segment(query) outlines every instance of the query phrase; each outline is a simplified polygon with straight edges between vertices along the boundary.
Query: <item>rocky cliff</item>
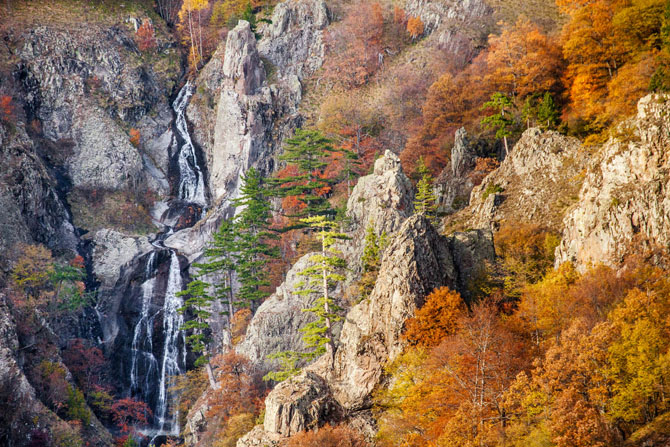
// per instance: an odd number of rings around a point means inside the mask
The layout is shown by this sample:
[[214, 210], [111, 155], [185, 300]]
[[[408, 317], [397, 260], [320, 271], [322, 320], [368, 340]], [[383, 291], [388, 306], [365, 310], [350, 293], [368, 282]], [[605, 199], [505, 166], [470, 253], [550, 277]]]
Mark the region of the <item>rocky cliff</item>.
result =
[[502, 162], [500, 167], [488, 175], [481, 184], [472, 190], [469, 207], [446, 219], [446, 227], [466, 228], [496, 228], [504, 222], [512, 223], [516, 222], [537, 223], [555, 231], [560, 231], [562, 227], [562, 220], [568, 206], [575, 201], [583, 180], [583, 171], [589, 159], [589, 153], [583, 149], [577, 139], [564, 136], [554, 131], [543, 132], [535, 127], [525, 131], [506, 159]]
[[483, 239], [482, 250], [469, 253], [469, 257], [463, 255], [463, 251], [453, 250], [450, 239], [440, 235], [424, 217], [415, 216], [408, 219], [395, 233], [386, 252], [376, 284], [371, 296], [352, 308], [346, 316], [332, 370], [326, 356], [306, 368], [304, 372], [278, 385], [267, 397], [264, 429], [257, 428], [237, 443], [239, 447], [271, 443], [302, 430], [314, 428], [326, 423], [349, 419], [359, 419], [357, 424], [369, 427], [372, 423], [365, 411], [370, 406], [369, 397], [373, 389], [381, 380], [384, 365], [395, 358], [401, 351], [403, 346], [401, 335], [404, 323], [423, 303], [423, 299], [433, 288], [445, 285], [458, 288], [459, 272], [467, 270], [466, 264], [481, 265], [494, 257], [491, 237], [475, 231], [463, 237], [470, 239]]
[[607, 143], [595, 153], [587, 171], [577, 202], [568, 211], [562, 223], [563, 229], [562, 241], [556, 252], [556, 264], [571, 260], [582, 270], [591, 264], [604, 263], [616, 266], [626, 254], [659, 248], [666, 249], [670, 243], [670, 192], [668, 188], [670, 161], [668, 149], [670, 124], [667, 118], [670, 108], [670, 102], [665, 95], [649, 95], [638, 102], [637, 116], [621, 124]]

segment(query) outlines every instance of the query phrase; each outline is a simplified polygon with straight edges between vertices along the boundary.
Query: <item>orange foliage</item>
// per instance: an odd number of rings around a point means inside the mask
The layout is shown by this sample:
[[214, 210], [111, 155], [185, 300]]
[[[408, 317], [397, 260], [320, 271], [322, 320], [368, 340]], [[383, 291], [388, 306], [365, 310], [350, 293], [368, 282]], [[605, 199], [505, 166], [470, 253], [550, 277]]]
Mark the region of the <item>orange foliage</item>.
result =
[[404, 336], [411, 344], [427, 347], [433, 347], [440, 343], [442, 339], [452, 334], [456, 329], [457, 320], [466, 310], [465, 304], [458, 292], [452, 291], [446, 287], [442, 287], [435, 290], [429, 294], [424, 305], [416, 312], [415, 316], [407, 321]]
[[231, 334], [232, 342], [234, 345], [242, 341], [246, 333], [247, 327], [251, 320], [252, 314], [251, 309], [245, 308], [235, 312], [235, 313], [231, 320]]
[[563, 68], [560, 46], [542, 32], [539, 27], [522, 16], [518, 20], [514, 26], [508, 26], [504, 27], [500, 36], [490, 36], [489, 41], [489, 46], [486, 58], [488, 66], [488, 72], [485, 78], [486, 82], [491, 84], [495, 90], [514, 98], [523, 99], [530, 95], [545, 92], [559, 93], [561, 88], [561, 76]]
[[243, 413], [256, 413], [262, 404], [262, 384], [255, 374], [251, 363], [247, 358], [232, 351], [213, 358], [212, 364], [216, 370], [215, 374], [219, 388], [213, 391], [209, 398], [209, 409], [206, 417], [221, 421], [226, 421], [233, 415]]
[[420, 18], [421, 17], [410, 17], [407, 23], [407, 31], [413, 39], [420, 37], [424, 32], [424, 24]]
[[316, 446], [323, 447], [366, 447], [368, 444], [360, 433], [346, 426], [334, 426], [326, 425], [315, 431], [302, 432], [290, 437], [286, 446], [289, 447], [312, 447]]
[[14, 121], [15, 117], [15, 109], [12, 97], [8, 95], [0, 96], [0, 120], [6, 122], [10, 122]]
[[131, 128], [129, 132], [131, 144], [136, 147], [139, 147], [140, 143], [141, 136], [139, 130], [135, 128]]
[[139, 49], [144, 52], [150, 50], [155, 49], [157, 45], [155, 37], [154, 27], [150, 21], [151, 20], [145, 19], [142, 24], [138, 29], [135, 35], [135, 39], [137, 43]]
[[481, 157], [477, 158], [475, 167], [473, 171], [468, 175], [472, 181], [474, 186], [480, 185], [485, 177], [499, 167], [500, 163], [497, 159], [489, 157]]
[[337, 27], [329, 28], [325, 37], [326, 45], [329, 55], [324, 65], [324, 77], [334, 83], [346, 88], [357, 87], [365, 84], [380, 66], [379, 62], [382, 49], [382, 39], [384, 23], [382, 9], [378, 3], [362, 3], [352, 10]]

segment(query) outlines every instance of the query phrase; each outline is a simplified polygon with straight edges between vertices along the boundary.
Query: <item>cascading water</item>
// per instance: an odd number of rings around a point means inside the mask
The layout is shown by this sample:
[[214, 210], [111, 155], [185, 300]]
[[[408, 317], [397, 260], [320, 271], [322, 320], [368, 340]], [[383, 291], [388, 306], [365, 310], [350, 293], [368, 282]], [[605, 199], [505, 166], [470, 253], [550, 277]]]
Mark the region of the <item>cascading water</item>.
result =
[[[153, 324], [157, 313], [150, 314], [150, 307], [153, 296], [155, 281], [155, 268], [156, 252], [154, 251], [148, 256], [146, 264], [144, 281], [142, 285], [142, 306], [140, 318], [135, 327], [133, 337], [131, 348], [131, 366], [130, 375], [131, 393], [135, 393], [140, 394], [145, 402], [150, 402], [150, 384], [154, 381], [158, 371], [158, 363], [153, 352]], [[141, 371], [144, 374], [142, 386], [140, 386], [139, 380]]]
[[[139, 318], [135, 324], [131, 346], [130, 373], [130, 386], [131, 394], [141, 399], [149, 405], [153, 413], [153, 428], [146, 433], [151, 435], [150, 446], [160, 437], [166, 435], [179, 436], [178, 416], [170, 390], [172, 379], [185, 371], [187, 358], [185, 334], [181, 329], [185, 321], [179, 310], [183, 305], [183, 300], [177, 295], [183, 287], [179, 257], [175, 251], [166, 248], [161, 241], [174, 232], [172, 224], [164, 221], [164, 231], [152, 242], [156, 248], [147, 258], [142, 286], [142, 300]], [[175, 160], [178, 171], [178, 183], [175, 189], [176, 203], [194, 204], [204, 209], [207, 205], [204, 174], [199, 165], [196, 152], [189, 134], [185, 113], [189, 101], [194, 92], [194, 86], [189, 82], [180, 91], [173, 104], [175, 115], [174, 129], [177, 135], [172, 147], [179, 145]], [[165, 278], [158, 283], [161, 260], [169, 250], [169, 265], [162, 305], [160, 300]], [[162, 328], [158, 326], [162, 320]]]
[[161, 369], [160, 374], [157, 405], [155, 410], [160, 432], [165, 432], [175, 435], [179, 435], [179, 430], [176, 413], [173, 419], [168, 417], [169, 397], [169, 382], [175, 376], [183, 372], [180, 363], [184, 365], [186, 360], [185, 335], [180, 329], [184, 323], [183, 315], [178, 311], [183, 305], [183, 301], [177, 294], [181, 291], [183, 286], [179, 259], [175, 252], [171, 250], [171, 256], [168, 280], [163, 309], [163, 332], [164, 338]]
[[182, 141], [182, 145], [179, 149], [178, 160], [179, 176], [178, 191], [178, 198], [184, 201], [195, 203], [203, 207], [206, 206], [205, 189], [204, 176], [199, 166], [195, 149], [188, 131], [188, 125], [186, 120], [185, 111], [190, 99], [194, 92], [194, 86], [188, 81], [185, 86], [182, 88], [173, 104], [173, 109], [176, 115], [175, 122], [176, 131], [179, 135]]

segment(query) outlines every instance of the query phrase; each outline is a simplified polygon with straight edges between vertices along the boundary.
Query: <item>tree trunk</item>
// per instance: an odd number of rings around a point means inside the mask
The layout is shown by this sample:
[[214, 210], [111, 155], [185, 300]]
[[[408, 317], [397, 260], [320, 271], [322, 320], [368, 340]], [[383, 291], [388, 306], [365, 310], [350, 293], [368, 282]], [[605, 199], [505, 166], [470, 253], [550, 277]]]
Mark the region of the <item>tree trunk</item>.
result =
[[329, 302], [327, 274], [327, 265], [325, 259], [326, 255], [325, 242], [325, 228], [322, 232], [322, 256], [325, 258], [322, 261], [322, 282], [324, 297], [324, 310], [326, 314], [325, 322], [326, 324], [326, 335], [328, 339], [327, 348], [327, 353], [329, 356], [331, 370], [334, 366], [334, 344], [332, 338], [331, 321], [329, 316], [330, 312], [329, 306]]

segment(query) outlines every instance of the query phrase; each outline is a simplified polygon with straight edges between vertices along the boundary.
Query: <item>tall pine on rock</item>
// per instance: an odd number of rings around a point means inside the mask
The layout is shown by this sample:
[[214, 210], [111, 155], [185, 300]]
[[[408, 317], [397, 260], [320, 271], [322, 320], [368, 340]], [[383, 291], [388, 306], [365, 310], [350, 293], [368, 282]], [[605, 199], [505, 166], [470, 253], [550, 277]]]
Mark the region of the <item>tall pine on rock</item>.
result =
[[[275, 195], [282, 198], [293, 197], [302, 205], [299, 212], [292, 216], [300, 218], [312, 216], [332, 214], [332, 210], [326, 196], [330, 188], [330, 182], [324, 178], [323, 173], [328, 164], [327, 156], [334, 151], [331, 140], [322, 135], [319, 131], [298, 129], [293, 137], [287, 140], [283, 153], [279, 159], [296, 168], [298, 174], [280, 178], [273, 179], [272, 184], [275, 188]], [[305, 223], [299, 222], [293, 227], [298, 228], [305, 228]]]
[[210, 362], [207, 346], [210, 341], [210, 327], [207, 321], [211, 314], [211, 305], [215, 298], [209, 295], [207, 291], [210, 285], [202, 280], [194, 280], [189, 283], [186, 290], [179, 292], [178, 295], [186, 298], [184, 306], [178, 309], [179, 312], [191, 317], [181, 326], [181, 330], [192, 331], [186, 338], [186, 342], [190, 345], [192, 351], [199, 355], [195, 363], [196, 367], [204, 365], [206, 370], [211, 387], [216, 389], [217, 385], [215, 380]]
[[340, 257], [340, 253], [334, 246], [338, 240], [346, 239], [346, 235], [335, 231], [336, 223], [323, 216], [315, 216], [300, 220], [315, 231], [321, 246], [321, 252], [310, 257], [312, 265], [299, 273], [307, 278], [299, 292], [303, 294], [322, 293], [321, 297], [315, 301], [312, 307], [303, 309], [303, 312], [309, 312], [316, 316], [317, 320], [308, 324], [302, 329], [304, 342], [307, 348], [312, 350], [305, 355], [309, 359], [316, 358], [324, 353], [328, 353], [332, 363], [334, 352], [334, 344], [332, 336], [332, 324], [341, 319], [339, 314], [340, 308], [330, 296], [330, 291], [339, 282], [344, 281], [345, 277], [340, 273], [347, 267], [344, 259]]
[[436, 199], [433, 190], [433, 180], [431, 175], [422, 158], [420, 158], [417, 172], [422, 176], [417, 184], [417, 193], [414, 202], [415, 212], [425, 216], [432, 220], [436, 217], [436, 212], [437, 208]]
[[268, 241], [278, 237], [269, 230], [271, 214], [271, 207], [267, 192], [260, 174], [256, 169], [250, 168], [243, 178], [243, 183], [239, 197], [233, 201], [234, 205], [241, 209], [235, 219], [235, 231], [237, 236], [236, 251], [236, 264], [235, 268], [240, 287], [237, 293], [237, 299], [244, 306], [255, 308], [268, 294], [267, 288], [270, 284], [268, 270], [266, 266], [269, 259], [276, 258], [279, 254], [277, 248], [269, 246]]
[[228, 314], [229, 326], [230, 330], [230, 322], [235, 312], [235, 306], [240, 304], [235, 299], [232, 286], [234, 278], [237, 260], [237, 241], [236, 230], [232, 219], [225, 219], [220, 225], [219, 229], [213, 234], [213, 238], [209, 246], [205, 251], [205, 257], [208, 262], [193, 265], [199, 269], [202, 275], [212, 275], [217, 280], [213, 283], [215, 298], [226, 304], [228, 311], [223, 313]]

